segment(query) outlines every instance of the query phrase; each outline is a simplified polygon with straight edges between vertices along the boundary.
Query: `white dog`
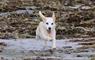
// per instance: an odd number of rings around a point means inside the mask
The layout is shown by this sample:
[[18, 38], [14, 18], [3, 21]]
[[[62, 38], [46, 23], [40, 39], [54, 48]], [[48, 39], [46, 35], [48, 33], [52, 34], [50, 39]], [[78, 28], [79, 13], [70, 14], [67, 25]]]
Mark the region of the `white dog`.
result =
[[56, 37], [55, 24], [55, 15], [54, 11], [52, 17], [46, 17], [40, 12], [42, 11], [39, 11], [39, 15], [42, 19], [43, 21], [39, 23], [39, 24], [36, 30], [36, 39], [42, 38], [41, 39], [45, 40], [45, 49], [47, 46], [47, 42], [48, 40], [52, 40], [52, 48], [56, 48]]

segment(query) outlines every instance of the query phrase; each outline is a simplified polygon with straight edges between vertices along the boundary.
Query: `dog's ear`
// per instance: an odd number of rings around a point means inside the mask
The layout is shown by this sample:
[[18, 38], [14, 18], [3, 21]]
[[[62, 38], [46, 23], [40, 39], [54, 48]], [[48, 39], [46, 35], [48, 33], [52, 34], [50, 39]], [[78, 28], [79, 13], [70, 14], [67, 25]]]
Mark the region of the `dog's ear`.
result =
[[52, 15], [53, 20], [57, 20], [56, 19], [54, 11]]
[[44, 21], [46, 17], [40, 12], [42, 11], [39, 11], [39, 15]]

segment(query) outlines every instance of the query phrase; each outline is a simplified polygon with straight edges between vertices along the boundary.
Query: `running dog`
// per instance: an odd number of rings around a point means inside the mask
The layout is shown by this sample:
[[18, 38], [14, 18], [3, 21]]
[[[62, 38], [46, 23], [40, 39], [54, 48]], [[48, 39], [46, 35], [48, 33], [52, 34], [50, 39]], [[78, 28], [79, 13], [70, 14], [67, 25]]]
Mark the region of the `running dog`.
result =
[[41, 13], [43, 12], [39, 11], [39, 15], [43, 21], [39, 23], [39, 24], [36, 30], [36, 39], [40, 39], [38, 38], [45, 40], [45, 49], [47, 46], [47, 41], [52, 40], [52, 48], [56, 48], [56, 32], [55, 28], [56, 26], [55, 22], [56, 18], [55, 17], [55, 13], [53, 11], [52, 17], [46, 17]]

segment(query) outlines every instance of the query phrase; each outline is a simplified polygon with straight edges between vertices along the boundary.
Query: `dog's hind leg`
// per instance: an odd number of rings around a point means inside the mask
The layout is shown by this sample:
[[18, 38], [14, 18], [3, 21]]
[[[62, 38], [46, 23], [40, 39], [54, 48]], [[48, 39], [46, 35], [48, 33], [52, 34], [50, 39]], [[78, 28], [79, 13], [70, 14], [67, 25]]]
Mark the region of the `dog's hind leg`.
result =
[[35, 38], [37, 39], [35, 40], [37, 40], [41, 39], [40, 38], [37, 34]]
[[35, 38], [37, 41], [38, 37], [37, 34]]

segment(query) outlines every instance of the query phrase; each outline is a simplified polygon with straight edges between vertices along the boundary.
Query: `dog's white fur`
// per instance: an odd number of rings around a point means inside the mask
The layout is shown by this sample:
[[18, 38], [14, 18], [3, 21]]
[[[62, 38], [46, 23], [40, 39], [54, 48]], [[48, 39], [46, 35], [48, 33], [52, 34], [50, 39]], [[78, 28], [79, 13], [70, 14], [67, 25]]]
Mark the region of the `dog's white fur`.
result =
[[[52, 48], [56, 48], [56, 36], [55, 23], [55, 15], [54, 11], [52, 17], [45, 17], [41, 12], [40, 10], [39, 12], [39, 16], [41, 17], [43, 21], [39, 23], [39, 24], [36, 30], [36, 39], [42, 38], [41, 39], [45, 40], [45, 47], [47, 47], [47, 42], [48, 40], [52, 40]], [[50, 27], [50, 31], [49, 29]]]

